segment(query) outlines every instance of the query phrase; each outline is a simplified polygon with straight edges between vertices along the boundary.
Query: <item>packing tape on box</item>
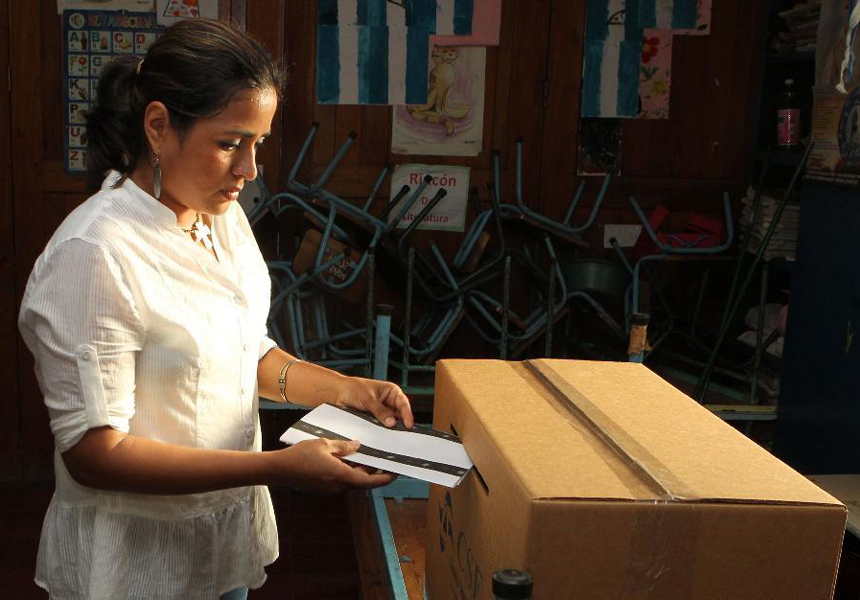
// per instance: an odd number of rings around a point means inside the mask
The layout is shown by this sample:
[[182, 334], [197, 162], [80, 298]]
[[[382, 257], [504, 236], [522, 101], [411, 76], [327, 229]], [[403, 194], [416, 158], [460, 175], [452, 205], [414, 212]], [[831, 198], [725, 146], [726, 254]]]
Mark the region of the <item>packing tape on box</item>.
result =
[[623, 429], [573, 386], [549, 366], [538, 361], [524, 361], [528, 369], [560, 400], [562, 405], [590, 428], [595, 435], [618, 453], [621, 458], [640, 473], [643, 479], [659, 489], [664, 500], [695, 499], [695, 494], [681, 481], [658, 459], [628, 434]]
[[[627, 550], [624, 584], [626, 594], [647, 600], [665, 597], [668, 592], [674, 597], [693, 597], [696, 551], [699, 544], [699, 528], [700, 513], [695, 503], [672, 502], [676, 500], [695, 498], [694, 494], [658, 459], [628, 434], [622, 428], [547, 364], [536, 361], [524, 361], [527, 368], [559, 400], [559, 404], [569, 411], [600, 440], [611, 448], [633, 469], [662, 496], [646, 508], [641, 501], [635, 510]], [[673, 511], [671, 520], [667, 511]]]
[[625, 561], [626, 567], [624, 577], [625, 596], [651, 600], [657, 600], [668, 597], [679, 598], [695, 598], [694, 583], [697, 570], [696, 566], [697, 550], [700, 544], [700, 511], [695, 503], [670, 503], [657, 501], [646, 509], [640, 505], [636, 511]]

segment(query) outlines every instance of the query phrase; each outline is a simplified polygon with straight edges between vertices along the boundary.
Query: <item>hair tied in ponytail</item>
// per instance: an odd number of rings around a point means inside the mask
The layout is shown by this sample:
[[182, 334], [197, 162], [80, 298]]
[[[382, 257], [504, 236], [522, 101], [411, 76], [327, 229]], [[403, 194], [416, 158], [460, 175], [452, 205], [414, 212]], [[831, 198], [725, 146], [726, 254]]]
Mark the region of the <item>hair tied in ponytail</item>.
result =
[[145, 110], [149, 104], [158, 101], [168, 109], [170, 127], [181, 137], [191, 130], [198, 120], [214, 116], [224, 110], [235, 94], [244, 89], [271, 89], [278, 93], [282, 90], [284, 75], [282, 69], [257, 41], [231, 23], [202, 19], [186, 19], [178, 22], [165, 30], [142, 57], [129, 54], [117, 56], [105, 66], [100, 75], [95, 101], [86, 116], [88, 143], [87, 161], [90, 187], [97, 190], [108, 171], [115, 170], [127, 177], [141, 160], [150, 160], [150, 145], [144, 129]]

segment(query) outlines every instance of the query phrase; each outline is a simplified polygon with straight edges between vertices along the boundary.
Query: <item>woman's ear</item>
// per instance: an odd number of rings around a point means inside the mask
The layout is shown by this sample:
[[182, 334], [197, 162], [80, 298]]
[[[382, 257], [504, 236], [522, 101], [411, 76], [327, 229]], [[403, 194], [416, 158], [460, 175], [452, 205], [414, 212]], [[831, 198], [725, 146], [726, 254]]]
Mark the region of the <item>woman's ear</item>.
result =
[[170, 127], [168, 109], [162, 102], [154, 101], [149, 103], [145, 110], [143, 123], [145, 134], [148, 140], [153, 153], [159, 155], [165, 143], [167, 134]]

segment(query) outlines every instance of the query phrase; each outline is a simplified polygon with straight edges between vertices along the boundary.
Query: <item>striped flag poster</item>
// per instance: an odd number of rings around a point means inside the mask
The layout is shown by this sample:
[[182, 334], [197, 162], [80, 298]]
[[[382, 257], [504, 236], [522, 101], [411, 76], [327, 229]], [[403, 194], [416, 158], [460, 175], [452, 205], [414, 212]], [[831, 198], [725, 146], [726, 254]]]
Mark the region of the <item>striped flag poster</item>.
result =
[[675, 29], [697, 29], [698, 9], [698, 0], [638, 0], [639, 4], [638, 17], [639, 24], [643, 28], [666, 30]]
[[429, 61], [429, 34], [418, 28], [399, 26], [319, 25], [317, 29], [317, 58], [316, 80], [317, 102], [321, 104], [418, 104], [427, 102], [427, 77]]
[[403, 5], [385, 0], [318, 0], [318, 25], [347, 25], [380, 26], [392, 25], [407, 26], [406, 11]]
[[712, 9], [713, 0], [696, 0], [696, 21], [694, 29], [676, 29], [671, 32], [676, 35], [690, 35], [697, 36], [710, 34]]
[[346, 461], [359, 464], [453, 488], [461, 482], [473, 465], [463, 445], [457, 436], [417, 424], [413, 429], [408, 429], [400, 422], [393, 428], [385, 427], [369, 413], [322, 404], [305, 415], [282, 435], [280, 440], [288, 444], [296, 444], [303, 441], [323, 438], [333, 440], [356, 440], [362, 443], [355, 453], [342, 457]]
[[429, 38], [431, 34], [471, 35], [475, 0], [403, 0], [399, 2], [384, 0], [318, 0], [317, 54], [317, 102], [323, 104], [424, 104], [427, 100], [427, 85]]
[[421, 27], [433, 34], [444, 35], [471, 35], [474, 6], [474, 0], [406, 0], [407, 21], [410, 26]]
[[458, 47], [469, 46], [498, 46], [500, 42], [501, 16], [501, 6], [502, 0], [474, 0], [471, 34], [467, 35], [444, 36], [436, 35], [431, 39], [431, 43], [440, 46], [454, 46]]
[[636, 117], [639, 112], [639, 73], [642, 45], [642, 29], [635, 17], [638, 13], [637, 0], [586, 0], [586, 37], [584, 47], [581, 116], [586, 117]]
[[384, 0], [319, 0], [318, 25], [401, 26], [418, 27], [432, 34], [447, 35], [471, 35], [475, 0], [405, 0], [401, 3]]

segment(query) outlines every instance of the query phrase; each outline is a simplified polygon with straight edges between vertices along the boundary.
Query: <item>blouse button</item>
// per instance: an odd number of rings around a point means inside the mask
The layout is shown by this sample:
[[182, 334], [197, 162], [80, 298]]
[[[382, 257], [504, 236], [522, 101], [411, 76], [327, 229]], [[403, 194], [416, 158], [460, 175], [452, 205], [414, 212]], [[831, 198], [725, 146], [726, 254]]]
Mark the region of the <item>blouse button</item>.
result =
[[240, 306], [244, 304], [244, 299], [241, 295], [237, 294], [235, 294], [233, 298], [235, 304], [240, 305]]
[[80, 358], [84, 361], [89, 361], [91, 357], [91, 353], [85, 350], [80, 353]]
[[254, 437], [254, 431], [252, 428], [248, 428], [247, 430], [246, 428], [245, 434], [246, 438], [251, 439]]

